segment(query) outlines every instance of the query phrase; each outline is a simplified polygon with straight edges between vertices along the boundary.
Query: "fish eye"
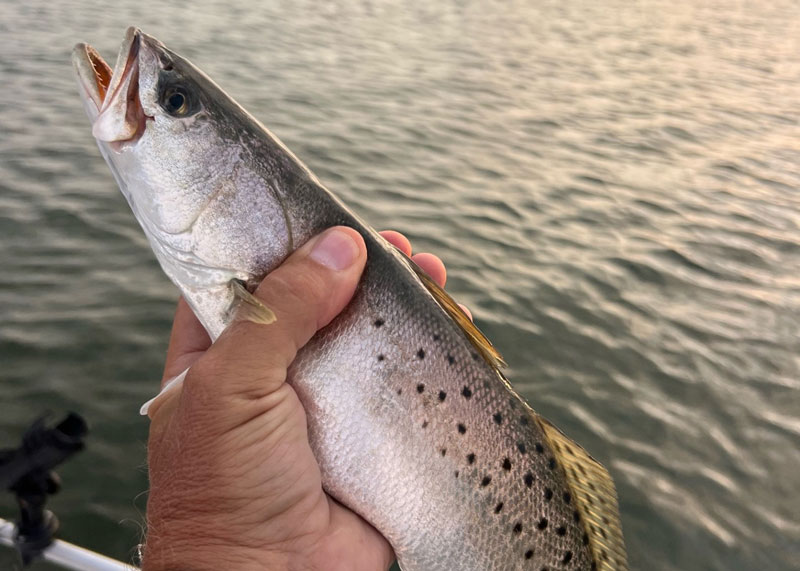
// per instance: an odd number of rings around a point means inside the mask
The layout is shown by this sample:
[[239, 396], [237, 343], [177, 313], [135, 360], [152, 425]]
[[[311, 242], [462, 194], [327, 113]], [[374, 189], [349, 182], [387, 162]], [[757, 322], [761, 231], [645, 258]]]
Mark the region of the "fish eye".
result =
[[163, 92], [160, 103], [166, 112], [175, 117], [183, 117], [188, 115], [191, 107], [188, 94], [186, 90], [179, 86], [172, 86]]

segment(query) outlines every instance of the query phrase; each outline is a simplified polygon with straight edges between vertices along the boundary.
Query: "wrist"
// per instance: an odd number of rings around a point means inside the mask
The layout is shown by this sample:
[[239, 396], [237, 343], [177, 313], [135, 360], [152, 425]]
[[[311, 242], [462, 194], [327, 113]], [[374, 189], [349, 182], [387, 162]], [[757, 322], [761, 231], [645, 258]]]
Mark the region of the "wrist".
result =
[[221, 569], [234, 569], [238, 571], [287, 571], [289, 567], [288, 556], [277, 553], [238, 545], [216, 543], [199, 534], [179, 538], [166, 536], [159, 537], [155, 534], [149, 533], [142, 550], [141, 571], [217, 571]]

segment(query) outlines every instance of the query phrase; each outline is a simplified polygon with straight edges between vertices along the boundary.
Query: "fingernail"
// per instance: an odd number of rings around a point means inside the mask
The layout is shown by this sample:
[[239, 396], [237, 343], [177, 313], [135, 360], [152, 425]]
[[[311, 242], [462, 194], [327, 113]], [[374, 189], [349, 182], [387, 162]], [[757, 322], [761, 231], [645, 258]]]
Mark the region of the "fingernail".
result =
[[343, 270], [351, 266], [356, 260], [359, 254], [359, 248], [349, 233], [343, 231], [337, 228], [333, 228], [324, 233], [314, 246], [311, 252], [310, 257], [318, 263], [330, 269], [338, 271]]

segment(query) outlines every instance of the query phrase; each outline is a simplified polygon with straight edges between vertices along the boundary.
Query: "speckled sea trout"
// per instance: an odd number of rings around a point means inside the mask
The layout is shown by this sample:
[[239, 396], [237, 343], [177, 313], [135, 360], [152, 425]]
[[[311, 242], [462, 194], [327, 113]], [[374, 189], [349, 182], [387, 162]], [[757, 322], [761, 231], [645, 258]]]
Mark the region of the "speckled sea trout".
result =
[[299, 353], [288, 378], [306, 408], [312, 447], [321, 468], [325, 491], [372, 523], [389, 541], [405, 571], [618, 570], [627, 568], [614, 485], [606, 469], [519, 398], [503, 375], [500, 355], [445, 292], [323, 187], [313, 174], [275, 137], [192, 64], [133, 27], [127, 33], [113, 71], [92, 47], [79, 43], [73, 53], [81, 94], [100, 148], [162, 266], [214, 339], [233, 318], [232, 312], [267, 273], [313, 235], [335, 224], [358, 229], [367, 243], [368, 261], [361, 283], [348, 307]]

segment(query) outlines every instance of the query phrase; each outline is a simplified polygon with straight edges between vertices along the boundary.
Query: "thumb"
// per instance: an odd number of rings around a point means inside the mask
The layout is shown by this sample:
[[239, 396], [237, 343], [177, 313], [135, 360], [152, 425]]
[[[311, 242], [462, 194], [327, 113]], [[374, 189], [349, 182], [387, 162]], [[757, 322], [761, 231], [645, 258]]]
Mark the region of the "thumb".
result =
[[226, 397], [253, 399], [268, 395], [280, 387], [286, 378], [286, 371], [300, 348], [305, 345], [318, 330], [328, 324], [347, 304], [354, 293], [366, 262], [366, 248], [362, 237], [357, 231], [346, 227], [334, 227], [314, 238], [294, 253], [278, 268], [266, 276], [255, 292], [255, 296], [274, 312], [277, 318], [274, 323], [266, 325], [245, 321], [235, 321], [192, 368], [185, 382], [188, 388], [193, 377], [200, 383], [213, 383], [209, 390], [199, 387], [201, 394], [214, 394], [216, 398]]

